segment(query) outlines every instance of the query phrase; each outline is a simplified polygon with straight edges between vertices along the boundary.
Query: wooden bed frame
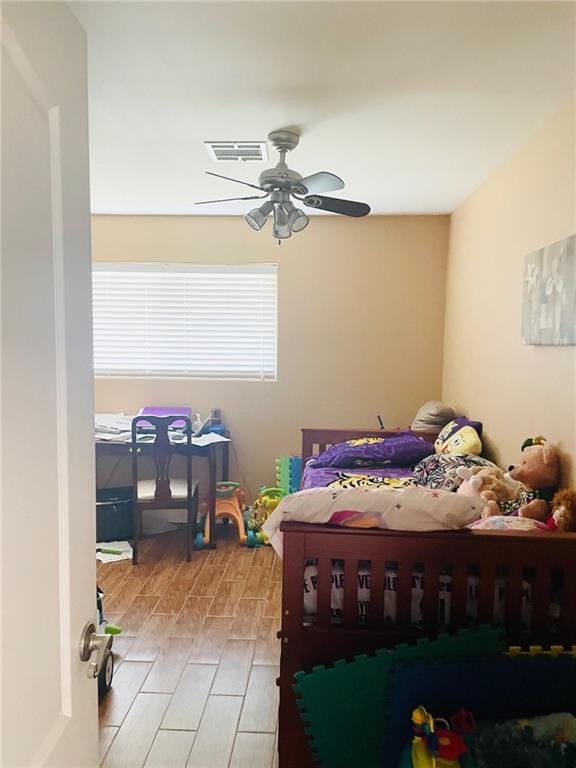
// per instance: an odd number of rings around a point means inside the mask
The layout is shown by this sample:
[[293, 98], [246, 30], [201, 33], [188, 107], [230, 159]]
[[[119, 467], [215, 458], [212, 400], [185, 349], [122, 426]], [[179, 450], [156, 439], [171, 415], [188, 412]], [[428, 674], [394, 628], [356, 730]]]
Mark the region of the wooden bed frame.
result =
[[[279, 768], [312, 768], [315, 764], [303, 730], [292, 687], [294, 673], [324, 664], [422, 637], [434, 637], [442, 628], [438, 623], [439, 574], [447, 567], [451, 568], [452, 583], [449, 631], [470, 625], [465, 610], [469, 568], [479, 573], [478, 623], [491, 623], [494, 612], [495, 580], [506, 569], [505, 628], [509, 644], [576, 644], [576, 534], [520, 534], [509, 532], [475, 532], [467, 530], [420, 533], [357, 529], [284, 522], [282, 602], [279, 731]], [[356, 437], [391, 435], [394, 431], [303, 429], [302, 434], [303, 460], [333, 444]], [[304, 623], [303, 580], [305, 562], [311, 559], [318, 561], [318, 609], [314, 623]], [[344, 562], [343, 623], [331, 624], [330, 595], [332, 562], [336, 559]], [[357, 616], [357, 576], [360, 561], [370, 561], [371, 590], [368, 620], [360, 623]], [[385, 569], [391, 561], [397, 567], [396, 620], [393, 625], [383, 623]], [[424, 588], [421, 628], [415, 628], [411, 622], [412, 579], [415, 563], [424, 567]], [[529, 636], [522, 624], [521, 610], [525, 576], [528, 568], [532, 587], [532, 621]], [[550, 616], [550, 596], [559, 579], [562, 586], [559, 594], [560, 620], [552, 628]]]

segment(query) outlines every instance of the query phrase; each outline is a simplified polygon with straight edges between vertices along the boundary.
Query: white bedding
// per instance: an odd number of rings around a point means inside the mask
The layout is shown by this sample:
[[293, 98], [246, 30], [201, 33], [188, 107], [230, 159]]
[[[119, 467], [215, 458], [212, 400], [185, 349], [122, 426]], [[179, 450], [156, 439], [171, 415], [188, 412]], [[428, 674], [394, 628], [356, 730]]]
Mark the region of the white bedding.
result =
[[405, 531], [432, 531], [458, 529], [465, 527], [479, 518], [485, 503], [480, 499], [463, 496], [451, 492], [420, 487], [412, 487], [399, 490], [366, 487], [348, 488], [327, 488], [308, 489], [286, 496], [264, 524], [263, 529], [277, 553], [282, 558], [282, 535], [279, 529], [281, 523], [290, 521], [323, 524], [328, 523], [350, 527], [391, 529]]

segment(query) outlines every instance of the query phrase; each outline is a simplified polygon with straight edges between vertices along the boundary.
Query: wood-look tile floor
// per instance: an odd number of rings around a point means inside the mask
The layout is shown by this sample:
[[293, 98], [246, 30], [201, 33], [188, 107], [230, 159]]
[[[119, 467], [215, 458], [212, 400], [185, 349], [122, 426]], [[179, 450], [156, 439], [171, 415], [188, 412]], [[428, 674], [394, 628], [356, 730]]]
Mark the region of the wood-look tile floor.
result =
[[123, 634], [115, 637], [113, 645], [116, 667], [112, 689], [100, 704], [101, 765], [105, 768], [275, 768], [277, 735], [279, 641], [275, 637], [280, 625], [280, 563], [269, 546], [254, 550], [236, 545], [233, 526], [218, 526], [218, 549], [194, 551], [191, 563], [185, 563], [183, 536], [176, 532], [144, 540], [140, 565], [133, 567], [130, 561], [98, 565], [98, 584], [105, 591], [104, 608], [107, 619], [123, 627]]

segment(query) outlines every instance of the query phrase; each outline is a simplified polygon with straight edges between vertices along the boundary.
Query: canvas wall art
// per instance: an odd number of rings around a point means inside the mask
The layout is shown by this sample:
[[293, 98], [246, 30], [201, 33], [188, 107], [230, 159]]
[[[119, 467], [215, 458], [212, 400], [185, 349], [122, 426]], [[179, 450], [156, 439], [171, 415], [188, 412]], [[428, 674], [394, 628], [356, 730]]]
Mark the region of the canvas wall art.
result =
[[537, 250], [526, 257], [524, 275], [522, 313], [522, 337], [525, 344], [534, 345], [576, 345], [576, 234]]

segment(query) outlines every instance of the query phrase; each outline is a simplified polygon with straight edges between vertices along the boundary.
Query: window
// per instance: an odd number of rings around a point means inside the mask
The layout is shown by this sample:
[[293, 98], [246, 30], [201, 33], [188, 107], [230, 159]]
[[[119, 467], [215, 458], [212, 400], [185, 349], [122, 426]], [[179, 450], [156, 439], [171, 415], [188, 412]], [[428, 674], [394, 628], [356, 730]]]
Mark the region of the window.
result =
[[94, 362], [96, 375], [141, 376], [169, 376], [269, 380], [276, 378], [277, 312], [277, 280], [276, 265], [201, 266], [185, 264], [95, 263], [93, 274]]

